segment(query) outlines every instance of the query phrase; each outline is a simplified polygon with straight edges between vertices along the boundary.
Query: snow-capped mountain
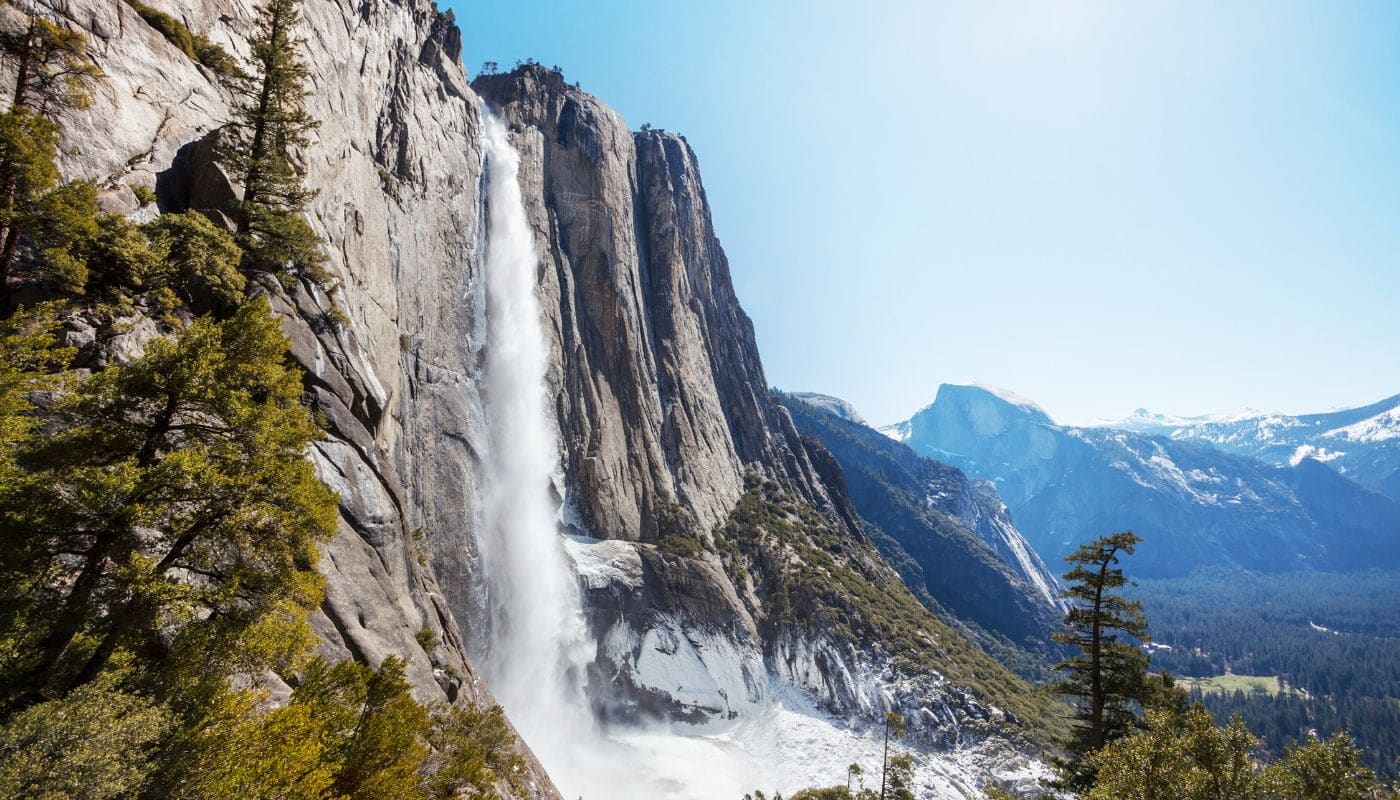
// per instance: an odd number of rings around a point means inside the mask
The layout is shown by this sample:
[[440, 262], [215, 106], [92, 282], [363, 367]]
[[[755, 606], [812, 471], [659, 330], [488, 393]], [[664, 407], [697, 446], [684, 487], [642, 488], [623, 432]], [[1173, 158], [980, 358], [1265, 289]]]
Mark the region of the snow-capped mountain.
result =
[[1296, 465], [1306, 458], [1321, 461], [1361, 485], [1400, 500], [1400, 394], [1364, 407], [1304, 415], [1289, 415], [1249, 412], [1229, 417], [1178, 417], [1139, 410], [1129, 418], [1105, 423], [1106, 427], [1162, 435], [1176, 440], [1206, 442], [1226, 452], [1254, 457], [1275, 464]]
[[[1096, 535], [1130, 528], [1148, 539], [1134, 559], [1134, 571], [1142, 575], [1180, 575], [1199, 565], [1226, 563], [1259, 570], [1344, 569], [1400, 563], [1400, 505], [1349, 480], [1314, 458], [1260, 460], [1253, 451], [1227, 452], [1225, 446], [1186, 434], [1165, 435], [1137, 430], [1057, 425], [1038, 405], [982, 387], [943, 385], [934, 403], [885, 433], [908, 443], [915, 451], [994, 481], [1016, 525], [1050, 562]], [[1342, 413], [1313, 427], [1321, 434], [1354, 426], [1355, 436], [1378, 437], [1371, 422], [1382, 410]], [[1356, 440], [1335, 435], [1337, 445]]]

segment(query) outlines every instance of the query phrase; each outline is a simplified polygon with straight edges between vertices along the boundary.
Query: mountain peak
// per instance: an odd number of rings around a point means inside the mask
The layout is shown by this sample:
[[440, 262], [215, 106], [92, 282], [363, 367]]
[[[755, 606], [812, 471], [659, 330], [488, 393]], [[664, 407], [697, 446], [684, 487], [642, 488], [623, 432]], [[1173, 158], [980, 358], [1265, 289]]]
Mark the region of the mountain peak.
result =
[[848, 402], [833, 396], [815, 392], [787, 392], [788, 396], [792, 397], [829, 414], [848, 421], [864, 425], [868, 424], [866, 420], [854, 406]]
[[945, 384], [939, 386], [934, 403], [923, 411], [943, 406], [945, 411], [950, 406], [957, 406], [969, 410], [981, 410], [979, 416], [990, 414], [1009, 422], [1016, 419], [1043, 424], [1054, 424], [1052, 419], [1044, 409], [1033, 401], [1008, 390], [979, 383], [961, 384]]

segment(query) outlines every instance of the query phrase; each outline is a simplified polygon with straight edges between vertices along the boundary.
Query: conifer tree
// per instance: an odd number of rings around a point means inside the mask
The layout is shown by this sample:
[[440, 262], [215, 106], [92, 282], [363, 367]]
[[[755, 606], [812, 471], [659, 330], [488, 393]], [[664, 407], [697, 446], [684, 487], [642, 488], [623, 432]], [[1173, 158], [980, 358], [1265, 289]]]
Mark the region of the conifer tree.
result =
[[31, 620], [32, 641], [7, 653], [19, 663], [4, 664], [6, 677], [23, 676], [18, 685], [5, 687], [11, 708], [27, 706], [49, 692], [60, 695], [95, 678], [119, 646], [156, 647], [171, 630], [222, 628], [238, 631], [291, 604], [305, 606], [319, 601], [316, 545], [334, 530], [335, 498], [316, 477], [304, 449], [321, 434], [300, 402], [301, 378], [283, 363], [287, 343], [265, 302], [249, 302], [225, 322], [201, 318], [170, 339], [154, 340], [143, 357], [128, 365], [109, 368], [77, 384], [52, 411], [55, 430], [19, 453], [29, 472], [0, 505], [6, 569], [0, 576], [2, 594]]
[[294, 33], [301, 20], [298, 0], [269, 0], [259, 15], [258, 31], [250, 40], [256, 72], [239, 80], [243, 100], [240, 111], [220, 151], [224, 162], [243, 183], [244, 193], [238, 210], [237, 233], [247, 255], [247, 269], [285, 275], [303, 275], [324, 284], [327, 278], [319, 240], [301, 214], [310, 195], [293, 160], [293, 151], [308, 144], [308, 134], [319, 125], [304, 108], [309, 70], [299, 54], [302, 41]]
[[1079, 652], [1056, 665], [1055, 669], [1065, 674], [1056, 688], [1071, 699], [1075, 707], [1073, 731], [1066, 745], [1069, 757], [1058, 762], [1063, 788], [1084, 789], [1093, 783], [1093, 764], [1085, 757], [1132, 730], [1136, 720], [1136, 709], [1148, 691], [1145, 679], [1148, 660], [1138, 643], [1149, 639], [1146, 621], [1140, 603], [1129, 601], [1114, 591], [1127, 584], [1122, 569], [1117, 566], [1121, 555], [1131, 555], [1141, 538], [1130, 532], [1121, 532], [1086, 543], [1065, 559], [1074, 567], [1063, 576], [1069, 585], [1062, 595], [1070, 602], [1061, 631], [1053, 635], [1055, 641], [1077, 648]]
[[88, 87], [100, 71], [86, 60], [86, 41], [83, 35], [31, 14], [23, 30], [0, 35], [0, 55], [15, 71], [15, 82], [8, 109], [0, 117], [0, 293], [8, 292], [8, 283], [21, 239], [30, 235], [38, 253], [37, 264], [48, 273], [41, 276], [69, 290], [80, 290], [85, 276], [81, 262], [68, 251], [90, 231], [86, 225], [97, 211], [92, 187], [82, 183], [63, 185], [55, 162], [59, 131], [58, 116], [67, 110], [85, 107], [89, 101]]

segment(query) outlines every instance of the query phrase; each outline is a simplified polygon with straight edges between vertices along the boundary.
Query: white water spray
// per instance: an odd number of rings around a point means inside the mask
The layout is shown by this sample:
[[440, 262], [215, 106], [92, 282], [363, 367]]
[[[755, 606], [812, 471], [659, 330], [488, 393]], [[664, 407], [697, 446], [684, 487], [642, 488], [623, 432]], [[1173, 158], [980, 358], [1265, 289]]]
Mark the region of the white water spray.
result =
[[484, 667], [488, 683], [518, 729], [560, 784], [576, 792], [570, 781], [579, 755], [596, 733], [582, 685], [591, 647], [581, 611], [580, 590], [562, 543], [560, 505], [552, 487], [560, 454], [557, 428], [547, 400], [546, 375], [549, 353], [535, 289], [539, 264], [518, 181], [519, 155], [509, 141], [505, 124], [489, 113], [485, 116], [486, 190], [488, 217], [485, 268], [487, 343], [481, 390], [487, 434], [482, 469], [482, 531], [479, 537], [482, 572], [486, 585], [490, 632]]

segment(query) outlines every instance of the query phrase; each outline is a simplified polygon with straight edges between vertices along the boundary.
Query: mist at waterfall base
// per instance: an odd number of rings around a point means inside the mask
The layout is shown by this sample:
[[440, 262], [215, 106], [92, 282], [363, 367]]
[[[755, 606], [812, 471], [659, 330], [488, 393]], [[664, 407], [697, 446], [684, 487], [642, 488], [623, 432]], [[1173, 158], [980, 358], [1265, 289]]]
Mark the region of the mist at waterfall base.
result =
[[[502, 121], [486, 111], [484, 128], [486, 221], [485, 265], [486, 348], [480, 387], [486, 433], [482, 456], [479, 547], [488, 632], [474, 654], [496, 699], [567, 800], [736, 800], [752, 789], [791, 791], [802, 786], [842, 783], [849, 762], [878, 770], [880, 739], [874, 730], [856, 728], [819, 710], [805, 693], [774, 680], [774, 702], [720, 730], [661, 724], [645, 727], [604, 727], [594, 718], [584, 679], [597, 650], [584, 619], [578, 568], [566, 549], [560, 494], [560, 439], [545, 386], [550, 354], [536, 291], [539, 262], [519, 183], [520, 158]], [[923, 754], [918, 757], [920, 781], [938, 797], [971, 796], [973, 769], [954, 753], [939, 757]]]

